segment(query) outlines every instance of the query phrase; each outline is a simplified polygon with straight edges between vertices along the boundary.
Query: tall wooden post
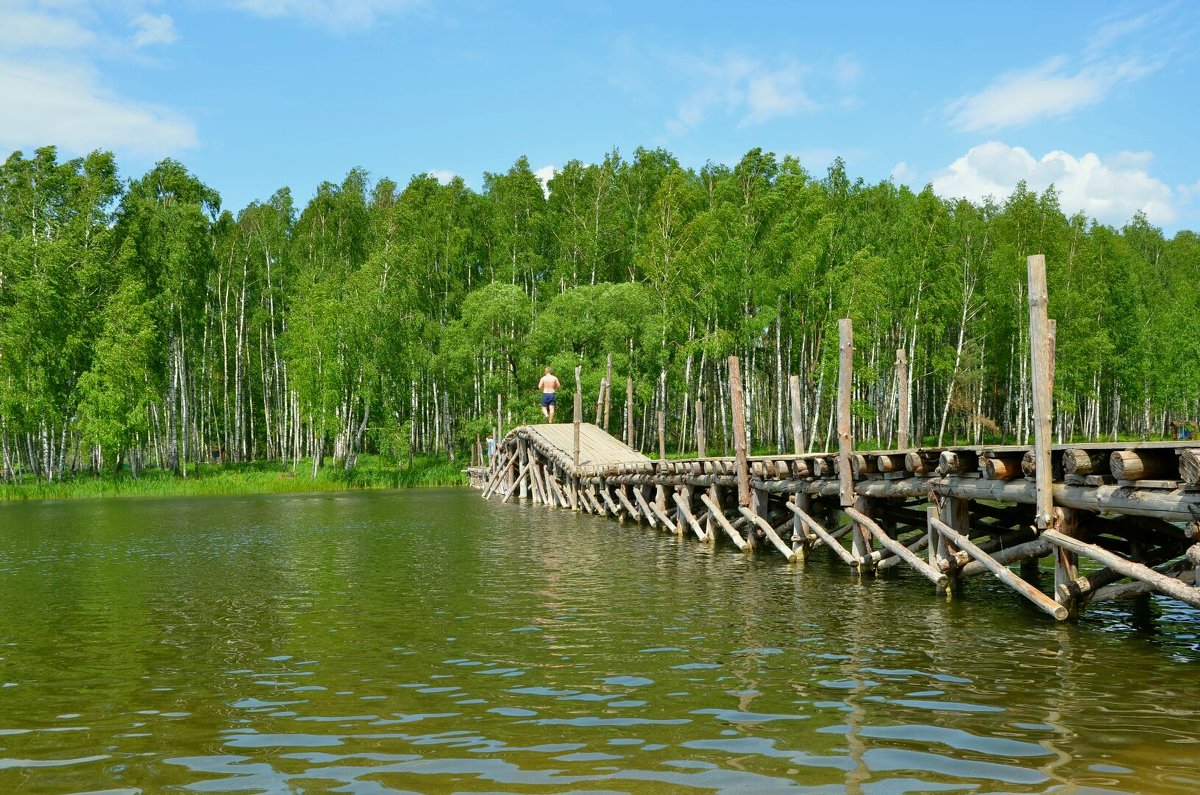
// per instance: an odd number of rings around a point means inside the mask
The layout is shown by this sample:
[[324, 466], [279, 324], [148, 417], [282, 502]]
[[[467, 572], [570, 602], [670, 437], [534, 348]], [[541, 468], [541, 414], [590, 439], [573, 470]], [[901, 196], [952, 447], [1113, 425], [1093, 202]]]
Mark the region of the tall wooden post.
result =
[[910, 402], [907, 355], [904, 347], [896, 350], [896, 370], [898, 401], [897, 447], [901, 450], [907, 449], [909, 445], [910, 419]]
[[697, 450], [697, 458], [702, 459], [706, 458], [707, 445], [705, 424], [704, 403], [703, 398], [698, 398], [695, 403], [696, 419], [695, 435]]
[[497, 397], [496, 441], [498, 446], [503, 436], [502, 400], [502, 397], [498, 392]]
[[[839, 324], [839, 370], [837, 414], [838, 446], [839, 501], [842, 508], [857, 507], [861, 510], [869, 507], [866, 502], [856, 505], [856, 501], [850, 457], [853, 451], [851, 406], [853, 367], [853, 329], [851, 319], [840, 319]], [[856, 558], [861, 561], [868, 560], [871, 547], [869, 530], [855, 522], [852, 534], [852, 547]]]
[[607, 383], [602, 379], [597, 397], [595, 423], [598, 427], [602, 427], [603, 412], [603, 408], [606, 391]]
[[605, 381], [604, 409], [603, 414], [603, 429], [608, 432], [610, 425], [611, 391], [613, 381], [612, 378], [612, 354], [608, 353], [607, 358]]
[[626, 442], [629, 447], [634, 447], [634, 441], [633, 394], [633, 380], [631, 375], [627, 379], [627, 395], [626, 418]]
[[657, 413], [657, 430], [659, 454], [659, 460], [666, 460], [665, 441], [665, 413], [660, 409]]
[[[1035, 440], [1036, 525], [1039, 532], [1055, 528], [1056, 513], [1053, 505], [1052, 436], [1053, 386], [1054, 369], [1052, 348], [1055, 330], [1048, 316], [1048, 296], [1045, 257], [1039, 254], [1027, 257], [1030, 325], [1031, 363]], [[1077, 570], [1077, 557], [1075, 553], [1056, 547], [1055, 556], [1055, 599], [1073, 615], [1077, 612], [1077, 600], [1068, 588], [1059, 588], [1074, 580]]]
[[791, 421], [795, 455], [800, 455], [804, 453], [803, 422], [802, 409], [800, 395], [800, 377], [792, 374], [789, 379], [789, 388], [791, 408]]
[[1027, 259], [1030, 325], [1031, 362], [1035, 441], [1036, 524], [1038, 531], [1053, 528], [1052, 472], [1051, 463], [1051, 422], [1052, 398], [1051, 363], [1049, 345], [1048, 297], [1044, 255], [1031, 255]]
[[[580, 449], [581, 445], [580, 441], [582, 417], [582, 399], [581, 376], [581, 366], [575, 367], [575, 385], [574, 408], [573, 422], [574, 426], [573, 431], [573, 462], [575, 467], [578, 468], [580, 464]], [[574, 477], [578, 478], [577, 472]]]
[[851, 406], [853, 363], [853, 335], [852, 320], [842, 318], [839, 322], [839, 348], [840, 356], [837, 412], [837, 424], [839, 455], [839, 498], [841, 507], [849, 507], [854, 505], [854, 490], [850, 459], [853, 449], [851, 417]]
[[730, 356], [728, 361], [734, 443], [737, 473], [738, 501], [740, 506], [750, 507], [752, 498], [749, 477], [746, 444], [746, 435], [744, 409], [744, 399], [740, 374], [740, 364], [737, 356]]

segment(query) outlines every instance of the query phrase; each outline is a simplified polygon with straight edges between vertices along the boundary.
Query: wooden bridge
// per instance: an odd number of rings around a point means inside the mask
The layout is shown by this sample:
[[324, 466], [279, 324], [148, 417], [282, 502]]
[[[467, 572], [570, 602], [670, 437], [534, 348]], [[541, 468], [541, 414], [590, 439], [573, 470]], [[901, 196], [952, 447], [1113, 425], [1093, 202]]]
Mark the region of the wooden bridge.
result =
[[[485, 498], [526, 499], [548, 506], [637, 521], [713, 545], [723, 538], [742, 551], [772, 550], [796, 563], [825, 548], [861, 575], [906, 565], [930, 580], [939, 592], [951, 595], [964, 578], [992, 575], [1058, 621], [1070, 618], [1085, 604], [1158, 593], [1200, 608], [1200, 441], [1050, 445], [1051, 327], [1046, 318], [1044, 260], [1030, 257], [1031, 348], [1036, 441], [1033, 446], [906, 447], [906, 396], [899, 399], [901, 449], [857, 452], [850, 434], [850, 390], [853, 348], [850, 321], [841, 321], [837, 452], [760, 456], [747, 455], [738, 359], [729, 359], [734, 457], [705, 457], [702, 426], [698, 427], [699, 450], [691, 460], [667, 460], [662, 454], [660, 417], [660, 458], [653, 459], [582, 421], [577, 388], [574, 423], [521, 426], [502, 437], [490, 467], [468, 470]], [[1040, 558], [1053, 558], [1053, 586], [1042, 588]], [[793, 379], [793, 408], [799, 405]]]

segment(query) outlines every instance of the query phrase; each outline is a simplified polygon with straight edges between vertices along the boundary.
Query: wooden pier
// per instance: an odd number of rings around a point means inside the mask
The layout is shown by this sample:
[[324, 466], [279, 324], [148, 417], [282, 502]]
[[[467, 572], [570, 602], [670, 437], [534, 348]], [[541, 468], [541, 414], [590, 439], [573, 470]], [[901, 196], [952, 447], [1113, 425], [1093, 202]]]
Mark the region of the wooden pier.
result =
[[[738, 360], [728, 361], [735, 456], [680, 460], [652, 459], [583, 421], [577, 397], [574, 423], [519, 426], [500, 439], [491, 466], [469, 469], [472, 483], [488, 498], [527, 499], [542, 505], [636, 521], [708, 544], [727, 542], [747, 553], [762, 551], [799, 563], [824, 549], [861, 575], [906, 565], [928, 579], [938, 592], [951, 595], [966, 577], [994, 576], [1056, 620], [1072, 618], [1085, 604], [1158, 593], [1200, 608], [1200, 442], [1099, 443], [1056, 445], [1050, 444], [1050, 391], [1053, 369], [1041, 257], [1030, 257], [1031, 338], [1036, 441], [1033, 446], [958, 446], [856, 451], [850, 433], [850, 389], [853, 355], [850, 321], [841, 321], [837, 452], [757, 456], [747, 455]], [[1040, 558], [1053, 557], [1053, 582], [1042, 583]], [[900, 410], [901, 444], [907, 436], [905, 410]]]

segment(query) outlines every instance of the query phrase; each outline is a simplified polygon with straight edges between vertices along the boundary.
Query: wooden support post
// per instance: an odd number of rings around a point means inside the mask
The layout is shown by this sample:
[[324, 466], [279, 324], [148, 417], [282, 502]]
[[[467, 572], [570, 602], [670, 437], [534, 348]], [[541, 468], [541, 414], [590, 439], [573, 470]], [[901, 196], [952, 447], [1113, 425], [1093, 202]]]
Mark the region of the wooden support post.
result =
[[[524, 466], [528, 465], [529, 458], [528, 453], [528, 446], [525, 440], [519, 438], [517, 445], [517, 453], [518, 459]], [[531, 487], [530, 484], [532, 477], [530, 476], [523, 480], [518, 477], [519, 485], [519, 498], [523, 500], [530, 496]]]
[[793, 503], [788, 502], [787, 507], [830, 548], [834, 550], [847, 565], [856, 567], [858, 562], [854, 555], [849, 551], [827, 530], [809, 514]]
[[625, 486], [618, 486], [615, 492], [620, 503], [625, 509], [628, 516], [637, 521], [641, 521], [641, 515], [637, 508], [631, 503], [625, 493]]
[[846, 513], [853, 519], [868, 530], [884, 547], [935, 584], [938, 590], [945, 591], [949, 586], [949, 577], [919, 558], [906, 547], [891, 537], [875, 522], [868, 516], [854, 508], [847, 508]]
[[751, 523], [751, 527], [756, 526], [763, 531], [767, 538], [786, 559], [790, 562], [794, 560], [796, 556], [794, 552], [782, 539], [768, 521], [758, 514], [746, 507], [739, 507], [739, 511]]
[[643, 516], [652, 527], [656, 527], [658, 523], [658, 518], [642, 492], [642, 488], [636, 485], [631, 487], [635, 500], [641, 511]]
[[861, 572], [871, 567], [872, 535], [870, 528], [859, 521], [856, 517], [867, 515], [871, 509], [871, 498], [859, 496], [855, 498], [853, 506], [843, 506], [843, 510], [850, 518], [854, 525], [852, 532], [852, 549]]
[[502, 397], [498, 392], [497, 397], [496, 434], [495, 439], [498, 446], [503, 438]]
[[986, 553], [981, 550], [962, 534], [930, 513], [929, 520], [932, 526], [955, 546], [961, 548], [991, 571], [997, 578], [1032, 602], [1040, 609], [1058, 620], [1064, 620], [1070, 615], [1066, 607], [1049, 598], [1039, 590], [1015, 575], [1006, 567], [999, 564]]
[[854, 505], [854, 493], [853, 478], [849, 457], [854, 448], [851, 433], [851, 408], [853, 353], [853, 335], [852, 320], [843, 318], [839, 323], [839, 350], [840, 354], [837, 413], [839, 476], [840, 487], [839, 496], [841, 506], [848, 507]]
[[896, 350], [896, 371], [898, 398], [898, 406], [897, 445], [899, 450], [906, 450], [909, 446], [910, 420], [910, 402], [907, 355], [904, 347]]
[[739, 506], [749, 507], [751, 503], [751, 494], [746, 445], [746, 434], [744, 410], [744, 395], [742, 391], [739, 359], [735, 356], [730, 356], [728, 360], [732, 415], [732, 421], [737, 472], [738, 502]]
[[1053, 476], [1051, 464], [1051, 424], [1053, 383], [1051, 379], [1051, 365], [1046, 268], [1044, 255], [1032, 255], [1027, 258], [1028, 287], [1029, 297], [1032, 386], [1035, 438], [1036, 525], [1039, 531], [1053, 528]]
[[708, 495], [701, 495], [701, 500], [708, 509], [709, 514], [726, 533], [736, 546], [743, 551], [747, 549], [747, 543], [741, 535], [728, 521], [725, 517], [719, 505], [712, 500]]
[[696, 425], [695, 432], [697, 452], [697, 457], [702, 460], [706, 457], [707, 446], [705, 422], [704, 407], [704, 403], [703, 399], [698, 398], [695, 405], [696, 415]]
[[[519, 491], [516, 487], [519, 483], [520, 498], [524, 498], [526, 491], [526, 485], [529, 480], [529, 464], [526, 460], [522, 465], [513, 487], [510, 487], [501, 504], [507, 503], [510, 498]], [[516, 457], [512, 459], [515, 461]]]
[[602, 427], [603, 409], [603, 404], [606, 387], [606, 383], [602, 378], [600, 385], [599, 391], [597, 395], [596, 407], [595, 424], [598, 427]]
[[699, 523], [692, 513], [686, 496], [678, 493], [674, 493], [673, 498], [683, 519], [692, 529], [695, 533], [698, 539], [703, 541], [707, 539], [707, 532]]
[[[1055, 599], [1064, 606], [1072, 619], [1078, 615], [1078, 593], [1069, 587], [1078, 578], [1078, 554], [1069, 548], [1055, 546]], [[1068, 508], [1052, 508], [1054, 516], [1051, 528], [1062, 535], [1072, 537], [1078, 535], [1078, 525], [1079, 513], [1074, 509]]]
[[[798, 514], [793, 513], [793, 522], [792, 546], [802, 560], [806, 559], [808, 551], [812, 544], [812, 536]], [[804, 492], [796, 492], [789, 502], [789, 509], [793, 504], [806, 513], [811, 514], [812, 510], [812, 496]]]
[[[941, 503], [939, 521], [950, 527], [957, 533], [965, 537], [970, 531], [969, 501], [963, 498], [947, 497]], [[931, 546], [934, 550], [931, 561], [936, 567], [940, 568], [943, 561], [951, 561], [958, 550], [947, 538], [944, 534], [938, 533], [935, 538], [931, 537]], [[956, 568], [949, 568], [949, 574], [953, 577], [958, 577]]]
[[1163, 593], [1195, 607], [1200, 607], [1200, 588], [1186, 585], [1178, 579], [1155, 571], [1151, 568], [1128, 560], [1098, 546], [1084, 542], [1054, 530], [1047, 530], [1042, 536], [1060, 548], [1070, 550], [1075, 554], [1087, 557], [1127, 577], [1147, 583]]
[[804, 450], [803, 427], [803, 408], [801, 404], [800, 379], [799, 375], [791, 375], [789, 379], [789, 391], [791, 414], [791, 421], [794, 453], [798, 456], [803, 454]]

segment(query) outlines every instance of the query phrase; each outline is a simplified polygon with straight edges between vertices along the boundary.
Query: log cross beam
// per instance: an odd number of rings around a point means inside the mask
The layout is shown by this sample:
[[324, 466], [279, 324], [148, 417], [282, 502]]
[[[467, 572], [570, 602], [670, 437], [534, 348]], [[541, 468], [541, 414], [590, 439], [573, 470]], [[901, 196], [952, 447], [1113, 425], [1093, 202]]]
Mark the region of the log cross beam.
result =
[[843, 511], [862, 526], [867, 528], [877, 541], [884, 547], [935, 584], [939, 591], [946, 591], [949, 587], [949, 577], [923, 561], [905, 546], [885, 533], [877, 523], [865, 514], [852, 507], [845, 507]]
[[813, 531], [824, 543], [836, 552], [848, 566], [856, 567], [860, 561], [819, 523], [802, 509], [793, 503], [788, 502], [787, 507], [799, 517], [803, 524]]
[[1099, 563], [1127, 577], [1147, 583], [1163, 593], [1195, 607], [1200, 607], [1200, 588], [1184, 584], [1179, 579], [1158, 572], [1147, 566], [1133, 562], [1100, 547], [1071, 537], [1054, 530], [1045, 530], [1040, 536], [1062, 549], [1081, 555]]
[[749, 545], [739, 532], [725, 517], [722, 510], [711, 500], [707, 494], [702, 494], [700, 499], [708, 509], [710, 514], [727, 534], [739, 550], [745, 551]]
[[770, 523], [747, 507], [739, 506], [740, 513], [749, 521], [761, 529], [776, 548], [790, 563], [796, 559], [796, 553], [783, 540], [777, 533]]
[[931, 511], [928, 520], [930, 524], [939, 534], [956, 547], [966, 552], [1004, 583], [1028, 599], [1040, 609], [1060, 621], [1067, 619], [1070, 613], [1067, 607], [1058, 603], [1029, 583], [1025, 581], [977, 547], [974, 543], [937, 517]]

